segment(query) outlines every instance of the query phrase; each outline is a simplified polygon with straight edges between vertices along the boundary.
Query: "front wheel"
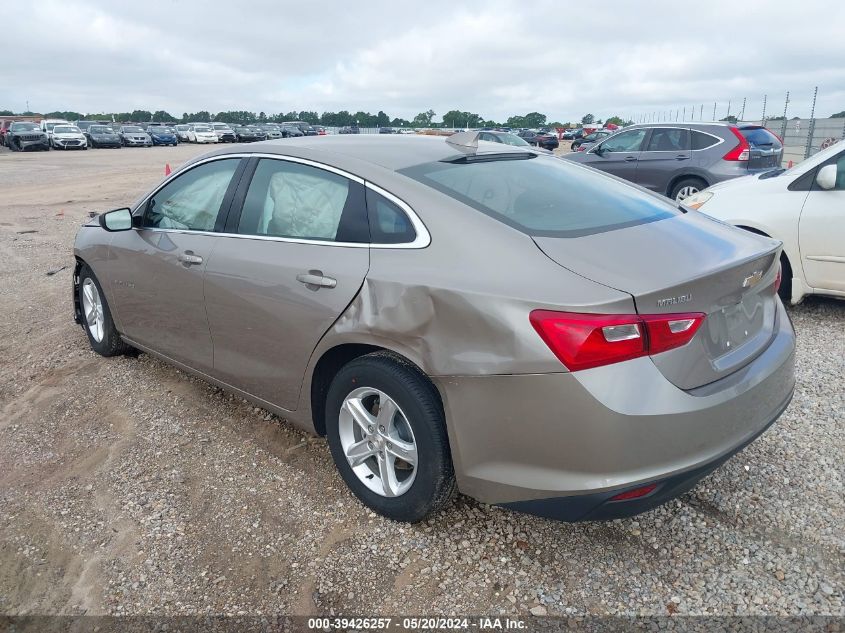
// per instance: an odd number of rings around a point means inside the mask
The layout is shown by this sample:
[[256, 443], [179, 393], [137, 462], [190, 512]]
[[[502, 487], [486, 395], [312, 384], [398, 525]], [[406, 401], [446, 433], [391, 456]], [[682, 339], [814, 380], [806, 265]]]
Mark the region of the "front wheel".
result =
[[126, 353], [130, 348], [121, 338], [116, 329], [110, 310], [99, 282], [89, 267], [85, 264], [79, 272], [79, 304], [82, 314], [82, 325], [87, 335], [92, 349], [100, 355], [108, 357]]
[[336, 465], [347, 486], [367, 506], [379, 514], [397, 521], [417, 522], [446, 506], [457, 490], [442, 407], [438, 393], [426, 376], [414, 366], [388, 352], [376, 352], [354, 360], [341, 369], [331, 383], [326, 400], [326, 429], [329, 446]]

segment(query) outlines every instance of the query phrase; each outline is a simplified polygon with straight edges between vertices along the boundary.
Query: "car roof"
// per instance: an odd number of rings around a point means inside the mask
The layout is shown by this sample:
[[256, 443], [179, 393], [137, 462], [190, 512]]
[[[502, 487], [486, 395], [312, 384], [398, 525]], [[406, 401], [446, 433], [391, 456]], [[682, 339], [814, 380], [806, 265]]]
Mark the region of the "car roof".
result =
[[737, 125], [733, 123], [724, 121], [711, 122], [705, 121], [679, 121], [673, 122], [669, 121], [665, 122], [641, 123], [628, 126], [615, 131], [620, 131], [640, 128], [645, 127], [687, 127], [691, 128], [716, 126], [721, 127], [727, 127]]
[[[395, 171], [419, 164], [447, 159], [462, 155], [462, 151], [446, 142], [447, 137], [418, 135], [363, 135], [306, 136], [265, 142], [247, 149], [239, 146], [219, 150], [219, 154], [234, 153], [270, 153], [312, 158], [330, 165], [351, 160], [360, 163], [367, 163]], [[477, 154], [525, 153], [527, 149], [490, 142], [479, 141]]]

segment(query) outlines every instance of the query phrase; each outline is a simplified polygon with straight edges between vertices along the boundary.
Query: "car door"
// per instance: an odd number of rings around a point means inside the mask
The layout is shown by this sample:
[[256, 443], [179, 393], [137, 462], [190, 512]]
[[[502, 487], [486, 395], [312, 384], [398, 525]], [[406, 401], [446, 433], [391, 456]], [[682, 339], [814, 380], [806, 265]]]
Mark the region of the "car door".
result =
[[821, 164], [819, 168], [832, 164], [837, 166], [837, 176], [835, 188], [830, 190], [822, 190], [814, 180], [810, 191], [805, 200], [799, 223], [799, 244], [805, 276], [808, 284], [814, 288], [845, 292], [845, 151], [840, 153]]
[[615, 175], [630, 181], [635, 181], [638, 160], [641, 153], [642, 144], [647, 134], [647, 128], [640, 128], [621, 132], [607, 138], [593, 147], [589, 148], [584, 162], [590, 166]]
[[319, 340], [359, 292], [369, 267], [369, 236], [363, 181], [333, 169], [297, 158], [256, 158], [249, 168], [255, 172], [241, 187], [221, 239], [206, 270], [205, 301], [214, 348], [214, 374], [218, 379], [277, 406], [291, 410], [296, 409], [307, 362]]
[[219, 158], [204, 162], [177, 175], [145, 200], [133, 213], [137, 227], [130, 231], [115, 232], [109, 247], [109, 275], [120, 332], [133, 341], [201, 371], [208, 372], [213, 368], [211, 339], [203, 302], [203, 275], [219, 237], [215, 231], [222, 228], [223, 215], [231, 200], [242, 163], [241, 158]]
[[689, 129], [680, 127], [653, 127], [639, 158], [635, 182], [653, 191], [666, 195], [671, 181], [689, 167], [691, 156], [690, 134]]

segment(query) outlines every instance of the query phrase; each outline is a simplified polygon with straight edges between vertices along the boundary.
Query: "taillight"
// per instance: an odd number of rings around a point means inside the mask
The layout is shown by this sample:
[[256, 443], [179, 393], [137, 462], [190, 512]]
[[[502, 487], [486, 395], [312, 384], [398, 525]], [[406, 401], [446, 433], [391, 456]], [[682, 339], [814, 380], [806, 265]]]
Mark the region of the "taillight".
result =
[[576, 149], [576, 151], [580, 152], [586, 150], [586, 146], [582, 145], [579, 145]]
[[779, 263], [777, 272], [774, 284], [775, 294], [779, 291], [781, 285], [782, 279], [782, 265]]
[[701, 313], [665, 314], [661, 315], [611, 315], [572, 313], [543, 310], [533, 310], [529, 318], [534, 328], [556, 356], [572, 372], [659, 353], [685, 345], [692, 339], [706, 316]]
[[750, 157], [750, 146], [745, 138], [735, 126], [730, 126], [729, 129], [739, 141], [739, 144], [723, 156], [723, 160], [732, 161], [748, 161]]

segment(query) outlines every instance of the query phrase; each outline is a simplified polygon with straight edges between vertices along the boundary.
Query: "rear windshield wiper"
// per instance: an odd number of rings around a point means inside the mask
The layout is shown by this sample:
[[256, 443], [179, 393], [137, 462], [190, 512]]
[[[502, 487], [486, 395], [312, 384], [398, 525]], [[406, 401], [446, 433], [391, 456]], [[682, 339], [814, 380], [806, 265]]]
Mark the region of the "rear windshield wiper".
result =
[[537, 154], [530, 152], [506, 152], [502, 153], [466, 154], [461, 154], [453, 157], [441, 160], [440, 162], [456, 164], [481, 163], [488, 162], [518, 160], [529, 160], [537, 157]]

